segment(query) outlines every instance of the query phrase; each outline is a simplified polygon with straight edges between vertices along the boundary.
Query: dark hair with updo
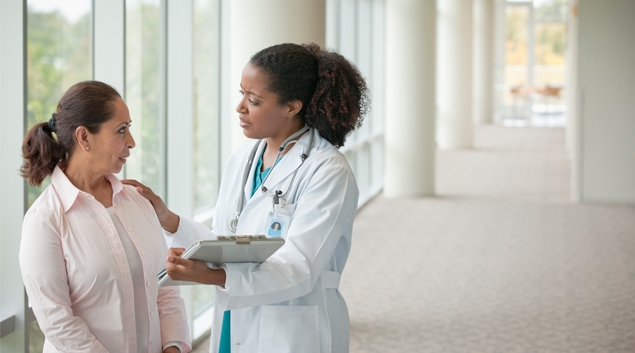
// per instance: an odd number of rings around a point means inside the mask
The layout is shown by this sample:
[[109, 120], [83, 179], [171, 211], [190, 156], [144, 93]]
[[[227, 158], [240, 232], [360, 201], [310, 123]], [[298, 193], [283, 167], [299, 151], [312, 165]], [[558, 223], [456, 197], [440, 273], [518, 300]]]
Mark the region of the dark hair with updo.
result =
[[[76, 142], [75, 137], [75, 132], [78, 127], [83, 126], [91, 133], [95, 134], [99, 132], [101, 125], [112, 118], [114, 114], [114, 103], [117, 98], [121, 98], [118, 92], [112, 87], [107, 84], [96, 81], [84, 81], [76, 84], [69, 88], [59, 101], [56, 111], [48, 122], [35, 124], [27, 133], [22, 144], [22, 153], [24, 160], [20, 170], [23, 177], [27, 178], [32, 186], [40, 186], [43, 180], [50, 175], [58, 164], [64, 165], [70, 157]], [[52, 135], [54, 131], [57, 138]]]
[[280, 105], [297, 100], [303, 104], [298, 114], [309, 127], [316, 128], [322, 136], [337, 148], [343, 146], [347, 135], [362, 124], [363, 118], [370, 108], [370, 100], [365, 80], [355, 66], [339, 54], [325, 50], [313, 43], [300, 45], [287, 43], [269, 47], [257, 53], [251, 58], [250, 63], [264, 72], [267, 77], [266, 89], [278, 95], [278, 101]]

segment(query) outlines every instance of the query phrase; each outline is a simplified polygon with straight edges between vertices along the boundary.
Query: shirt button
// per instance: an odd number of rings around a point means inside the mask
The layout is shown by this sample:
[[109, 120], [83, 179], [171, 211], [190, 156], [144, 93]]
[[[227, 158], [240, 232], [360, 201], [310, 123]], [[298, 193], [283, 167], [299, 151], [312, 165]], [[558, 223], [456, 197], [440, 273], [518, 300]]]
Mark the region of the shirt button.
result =
[[142, 251], [141, 254], [143, 256], [147, 255], [146, 254], [145, 251]]
[[127, 230], [130, 232], [132, 232], [132, 228], [131, 227], [127, 227]]
[[154, 312], [153, 311], [149, 314], [152, 316], [154, 316]]
[[149, 282], [146, 282], [146, 286], [149, 287]]
[[118, 207], [117, 204], [112, 205], [115, 207], [113, 208], [117, 208]]

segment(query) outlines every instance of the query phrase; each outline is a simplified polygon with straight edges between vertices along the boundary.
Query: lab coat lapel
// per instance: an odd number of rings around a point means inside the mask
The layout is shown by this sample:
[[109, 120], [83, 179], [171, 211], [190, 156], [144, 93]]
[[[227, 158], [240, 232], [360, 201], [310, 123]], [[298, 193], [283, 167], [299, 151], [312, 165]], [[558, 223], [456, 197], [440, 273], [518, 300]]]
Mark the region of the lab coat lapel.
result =
[[291, 148], [278, 164], [271, 172], [271, 174], [265, 183], [265, 186], [272, 192], [275, 190], [282, 190], [282, 192], [286, 192], [290, 179], [287, 180], [302, 163], [301, 154], [308, 149], [309, 138], [309, 134], [314, 131], [310, 130], [302, 136]]
[[[249, 174], [243, 191], [245, 195], [245, 200], [246, 200], [245, 204], [247, 204], [251, 198], [255, 173], [255, 169], [258, 163], [258, 160], [262, 154], [265, 144], [265, 140], [260, 140], [258, 149], [253, 157], [252, 165], [251, 165]], [[248, 155], [245, 161], [246, 161], [253, 156]], [[257, 191], [254, 197], [259, 194]], [[251, 151], [252, 149], [248, 150]]]
[[[266, 186], [270, 193], [280, 189], [282, 192], [286, 192], [290, 180], [286, 180], [302, 163], [300, 154], [308, 148], [309, 133], [304, 134], [291, 148], [271, 171], [269, 176], [265, 182], [264, 186]], [[247, 196], [249, 196], [251, 192], [253, 184], [254, 170], [257, 160], [255, 160], [248, 183], [249, 188], [245, 188], [246, 192], [248, 192]], [[255, 200], [265, 195], [261, 190], [258, 190], [251, 199], [247, 198], [249, 201]], [[262, 152], [264, 141], [258, 151], [258, 158]]]
[[302, 152], [302, 146], [298, 146], [294, 145], [291, 149], [279, 162], [277, 166], [271, 170], [271, 174], [265, 182], [265, 185], [270, 192], [280, 189], [285, 193], [287, 184], [281, 182], [287, 178], [301, 163], [300, 153]]

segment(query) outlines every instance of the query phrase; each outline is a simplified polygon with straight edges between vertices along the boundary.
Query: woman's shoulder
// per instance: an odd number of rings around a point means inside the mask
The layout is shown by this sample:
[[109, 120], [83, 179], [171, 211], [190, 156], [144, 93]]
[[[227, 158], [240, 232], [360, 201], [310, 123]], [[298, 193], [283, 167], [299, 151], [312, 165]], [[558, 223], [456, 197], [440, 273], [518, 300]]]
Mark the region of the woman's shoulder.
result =
[[144, 197], [138, 192], [134, 186], [126, 184], [123, 184], [123, 188], [126, 195], [133, 203], [135, 205], [141, 207], [145, 211], [150, 213], [154, 213], [154, 209], [151, 204], [149, 200]]
[[51, 184], [46, 187], [29, 208], [25, 214], [25, 218], [33, 214], [56, 214], [63, 211], [63, 206], [61, 200], [59, 196], [55, 191], [54, 186]]
[[45, 228], [53, 227], [53, 229], [59, 229], [63, 223], [64, 208], [61, 200], [59, 196], [55, 191], [54, 186], [49, 184], [28, 209], [24, 216], [22, 226], [22, 236], [30, 234], [30, 229], [35, 229], [38, 234], [39, 230]]

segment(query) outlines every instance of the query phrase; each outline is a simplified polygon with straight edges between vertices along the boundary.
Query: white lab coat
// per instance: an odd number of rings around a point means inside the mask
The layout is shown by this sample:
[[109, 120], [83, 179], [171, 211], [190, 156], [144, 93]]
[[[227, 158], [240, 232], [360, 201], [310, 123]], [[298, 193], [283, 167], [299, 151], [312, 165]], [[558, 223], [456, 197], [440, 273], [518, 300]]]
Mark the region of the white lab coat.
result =
[[[218, 353], [223, 311], [231, 309], [231, 336], [232, 352], [312, 353], [349, 352], [349, 333], [350, 323], [347, 306], [338, 289], [339, 281], [350, 251], [353, 222], [357, 207], [359, 193], [354, 176], [344, 156], [313, 129], [314, 141], [308, 158], [299, 170], [286, 198], [286, 206], [294, 210], [284, 245], [263, 264], [226, 264], [227, 277], [226, 288], [215, 287], [216, 293], [210, 352]], [[228, 224], [235, 216], [240, 192], [244, 192], [246, 202], [235, 234], [242, 235], [266, 234], [265, 218], [272, 207], [272, 197], [259, 190], [250, 199], [256, 162], [252, 165], [246, 185], [242, 185], [244, 169], [254, 143], [250, 143], [237, 151], [230, 158], [222, 180], [211, 232], [204, 225], [182, 218], [177, 232], [172, 235], [172, 246], [185, 247], [197, 239], [213, 238], [217, 235], [231, 235]], [[270, 191], [287, 189], [294, 170], [301, 164], [300, 153], [308, 148], [309, 136], [308, 132], [297, 142], [272, 171], [265, 184]], [[265, 142], [261, 142], [256, 158], [262, 153]]]

